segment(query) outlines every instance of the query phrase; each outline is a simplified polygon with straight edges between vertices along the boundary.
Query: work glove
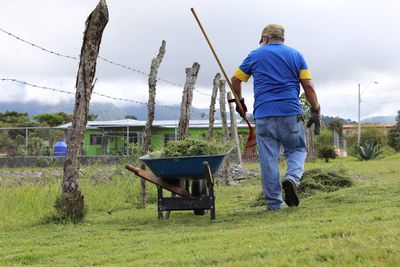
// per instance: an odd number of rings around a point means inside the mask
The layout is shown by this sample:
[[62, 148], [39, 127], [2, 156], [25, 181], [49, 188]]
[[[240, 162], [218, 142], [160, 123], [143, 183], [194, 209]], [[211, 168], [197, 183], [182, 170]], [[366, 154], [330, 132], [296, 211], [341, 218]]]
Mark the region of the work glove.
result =
[[[236, 111], [242, 118], [244, 117], [246, 112], [247, 112], [247, 108], [244, 101], [244, 98], [241, 98], [240, 101], [239, 101], [243, 109], [243, 114], [242, 114], [240, 109], [238, 105], [236, 105]], [[232, 103], [232, 102], [236, 103], [235, 99], [231, 99], [227, 101], [230, 103]]]
[[311, 116], [306, 125], [309, 129], [313, 123], [314, 125], [314, 131], [315, 135], [319, 135], [320, 134], [321, 120], [320, 107], [316, 110], [312, 108], [311, 109]]

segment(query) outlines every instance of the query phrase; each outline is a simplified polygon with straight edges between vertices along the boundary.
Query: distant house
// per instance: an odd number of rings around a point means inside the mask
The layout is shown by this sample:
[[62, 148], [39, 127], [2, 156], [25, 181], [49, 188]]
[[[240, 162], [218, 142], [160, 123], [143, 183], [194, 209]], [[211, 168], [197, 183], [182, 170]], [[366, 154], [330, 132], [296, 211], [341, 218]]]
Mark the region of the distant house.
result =
[[[84, 137], [83, 146], [83, 154], [87, 156], [106, 155], [117, 155], [115, 154], [126, 155], [130, 153], [127, 147], [128, 143], [141, 145], [143, 141], [143, 134], [146, 121], [142, 121], [126, 119], [125, 120], [103, 121], [88, 121]], [[161, 148], [170, 140], [175, 140], [179, 121], [177, 120], [160, 120], [153, 122], [151, 141], [152, 150], [156, 150]], [[191, 120], [189, 126], [189, 136], [195, 138], [206, 137], [208, 132], [209, 124], [208, 120]], [[238, 123], [238, 129], [239, 135], [248, 136], [248, 131], [247, 125]], [[216, 120], [214, 124], [216, 135], [221, 134], [222, 125], [220, 120]], [[64, 129], [65, 133], [65, 138], [67, 140], [68, 130], [71, 126], [71, 122], [56, 128]]]
[[[357, 136], [358, 132], [358, 125], [356, 124], [351, 124], [347, 125], [343, 125], [342, 129], [343, 137], [345, 138], [355, 136]], [[374, 128], [381, 130], [386, 136], [388, 132], [388, 131], [396, 125], [393, 124], [361, 124], [361, 129]]]

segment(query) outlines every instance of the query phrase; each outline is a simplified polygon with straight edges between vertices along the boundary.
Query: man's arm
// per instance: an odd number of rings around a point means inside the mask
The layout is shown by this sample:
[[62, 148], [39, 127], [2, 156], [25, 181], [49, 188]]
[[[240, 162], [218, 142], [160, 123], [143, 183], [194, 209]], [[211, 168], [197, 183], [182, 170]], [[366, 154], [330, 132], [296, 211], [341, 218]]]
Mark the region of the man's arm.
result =
[[306, 97], [311, 106], [314, 110], [318, 111], [320, 107], [315, 90], [314, 84], [313, 84], [311, 79], [301, 79], [300, 82], [305, 92]]
[[242, 97], [242, 92], [241, 85], [242, 81], [236, 77], [234, 75], [231, 79], [232, 88], [234, 92], [238, 97], [240, 100]]
[[300, 82], [305, 92], [306, 96], [306, 97], [312, 108], [311, 109], [311, 116], [306, 125], [309, 129], [313, 123], [314, 125], [314, 132], [317, 136], [318, 135], [320, 134], [321, 120], [320, 110], [320, 106], [318, 102], [317, 97], [315, 90], [314, 84], [313, 84], [311, 79], [300, 79]]
[[[231, 79], [232, 90], [233, 92], [237, 97], [236, 101], [235, 99], [236, 107], [236, 111], [239, 113], [241, 117], [245, 118], [247, 110], [244, 100], [242, 96], [242, 90], [241, 86], [242, 80], [241, 80], [235, 76], [234, 75]], [[238, 106], [238, 101], [241, 104], [239, 105]], [[228, 101], [231, 102], [233, 101]]]

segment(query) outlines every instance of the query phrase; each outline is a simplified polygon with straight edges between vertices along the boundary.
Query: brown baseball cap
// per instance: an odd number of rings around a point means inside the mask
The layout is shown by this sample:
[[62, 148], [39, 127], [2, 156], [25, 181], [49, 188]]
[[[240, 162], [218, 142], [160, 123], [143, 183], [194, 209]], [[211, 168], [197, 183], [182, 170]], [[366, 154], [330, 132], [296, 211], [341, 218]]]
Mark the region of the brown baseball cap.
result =
[[280, 38], [284, 39], [284, 36], [285, 30], [283, 26], [279, 24], [268, 24], [262, 31], [261, 36], [260, 43], [262, 43], [262, 37], [264, 36], [271, 37]]

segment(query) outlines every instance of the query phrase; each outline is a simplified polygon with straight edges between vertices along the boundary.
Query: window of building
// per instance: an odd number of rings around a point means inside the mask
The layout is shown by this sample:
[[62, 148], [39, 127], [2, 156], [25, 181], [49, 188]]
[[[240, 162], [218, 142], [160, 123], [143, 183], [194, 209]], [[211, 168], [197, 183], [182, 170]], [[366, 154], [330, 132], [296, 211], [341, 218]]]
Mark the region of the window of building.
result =
[[175, 140], [175, 135], [173, 134], [164, 134], [164, 144], [168, 144], [166, 143], [171, 140]]
[[102, 135], [95, 134], [91, 134], [93, 135], [90, 135], [90, 145], [98, 145], [102, 144]]
[[129, 135], [129, 143], [140, 144], [141, 144], [142, 137], [142, 133], [134, 132], [130, 132]]

